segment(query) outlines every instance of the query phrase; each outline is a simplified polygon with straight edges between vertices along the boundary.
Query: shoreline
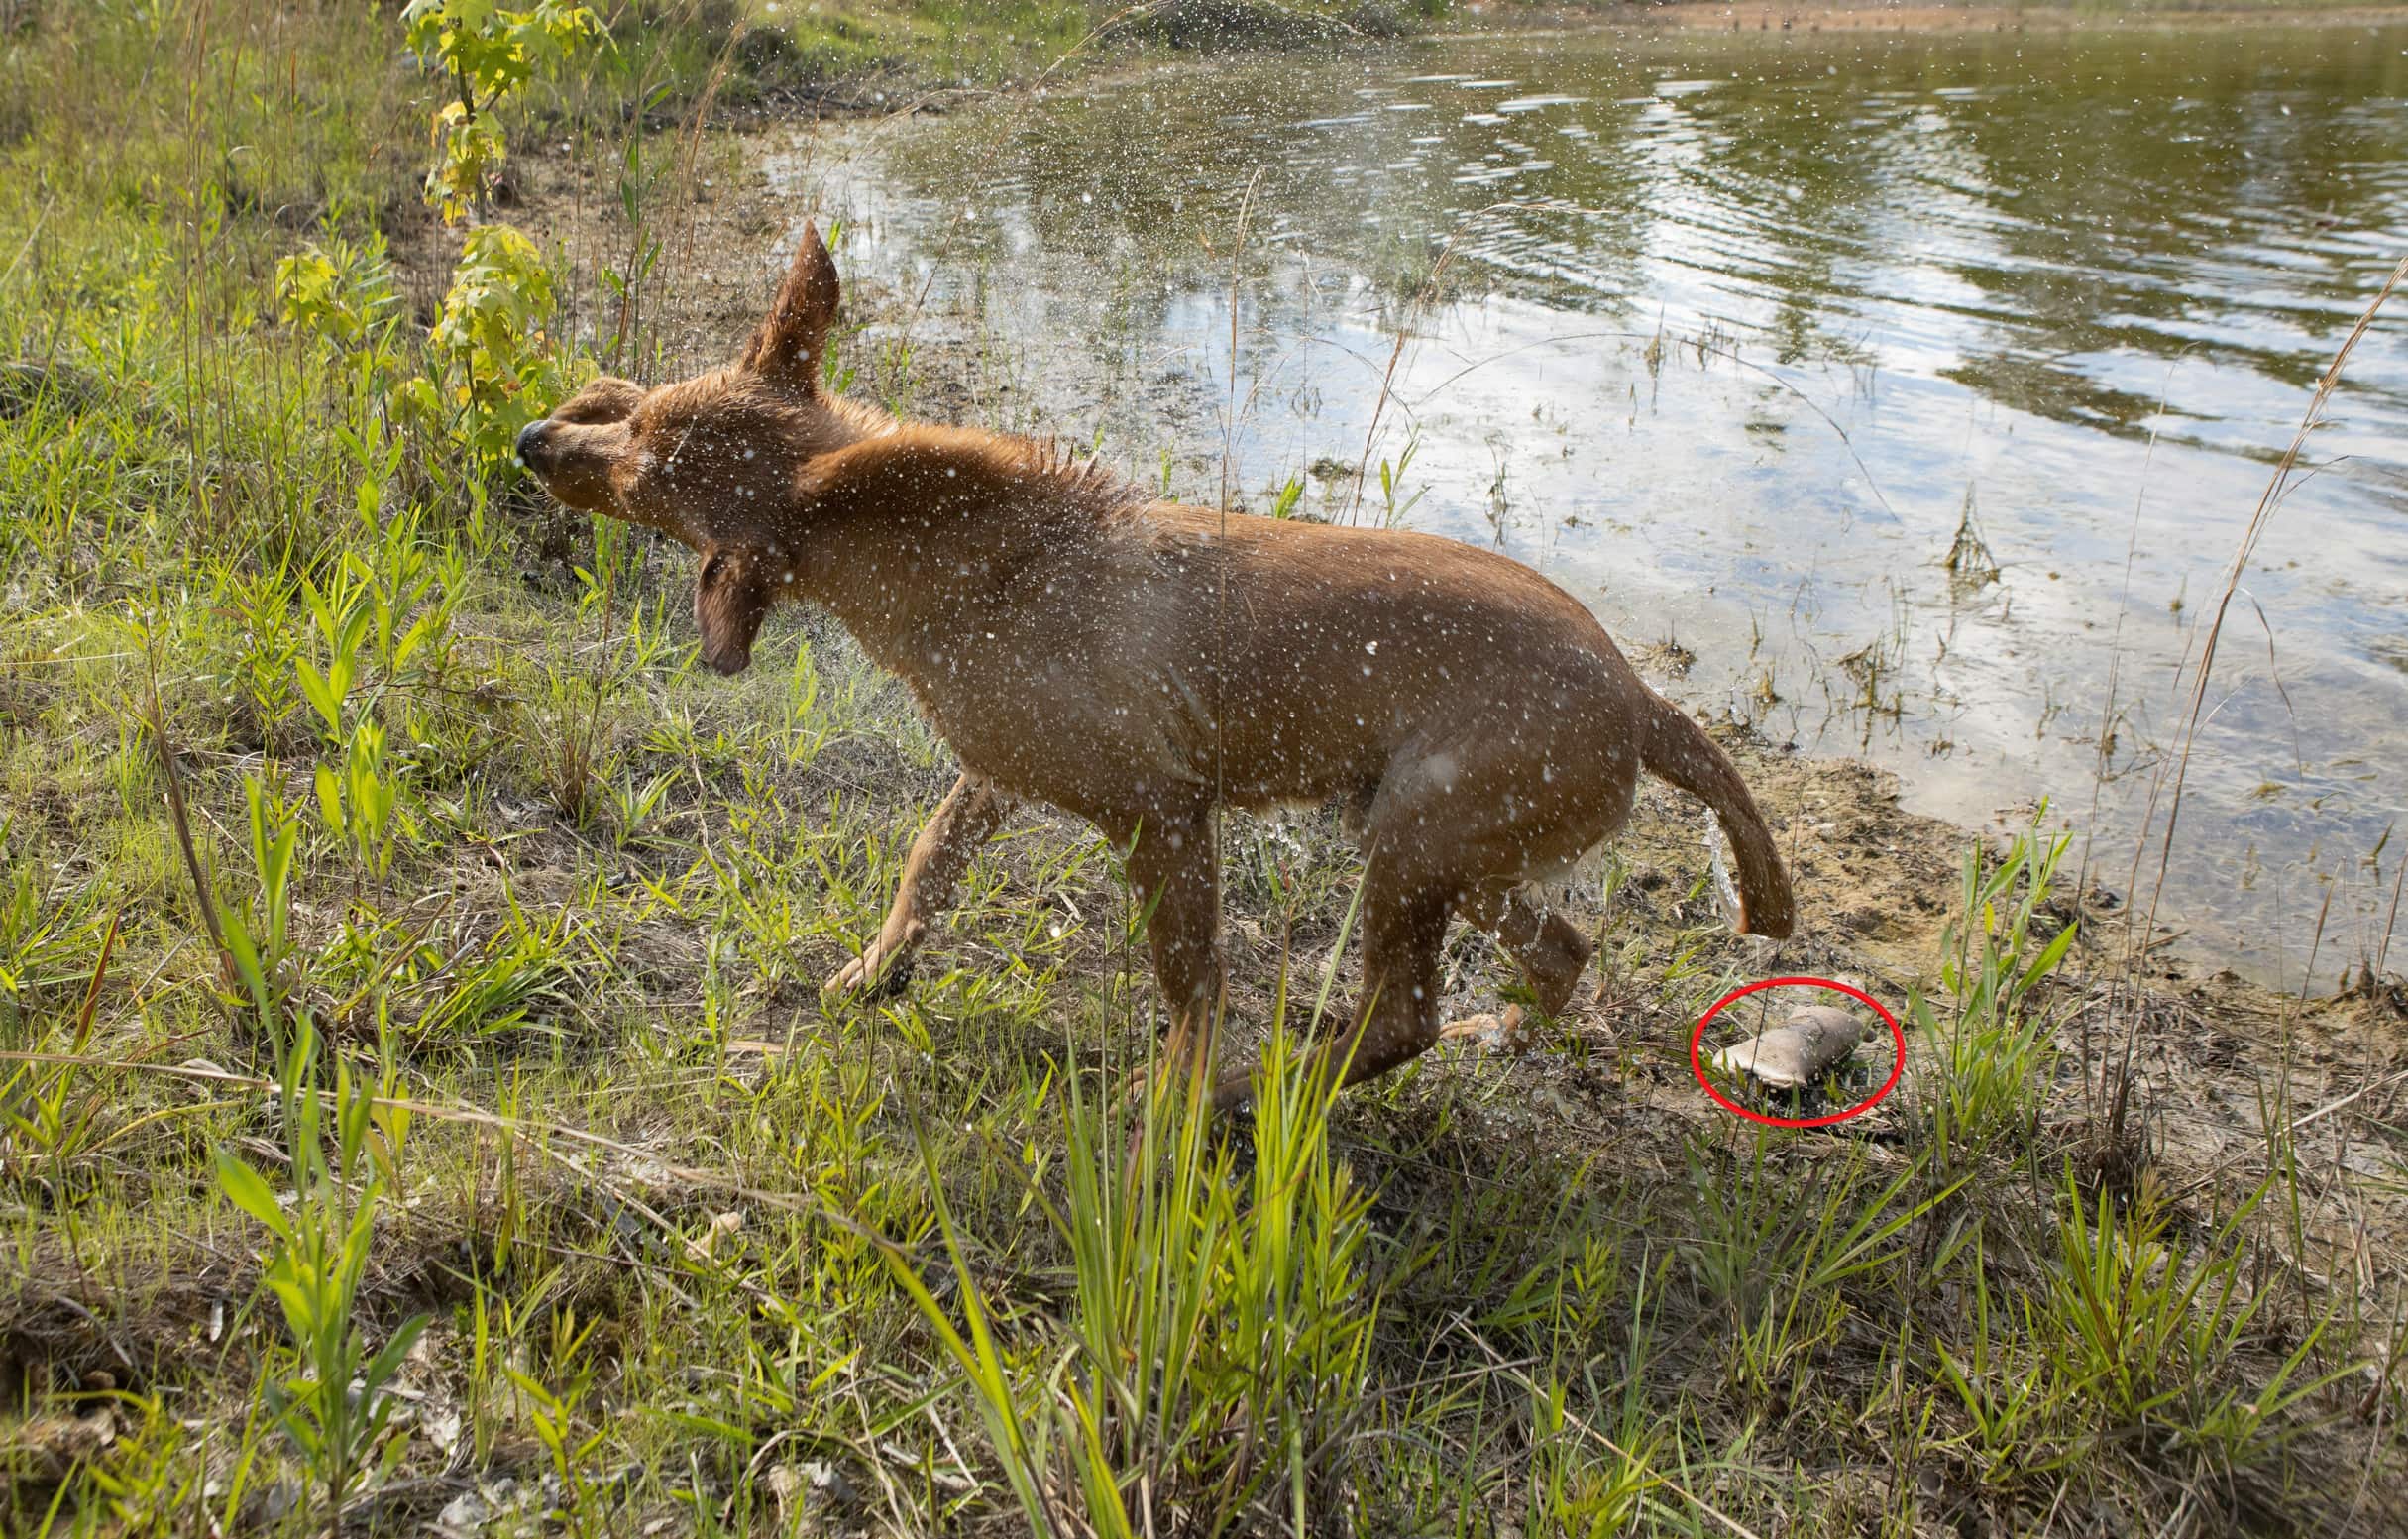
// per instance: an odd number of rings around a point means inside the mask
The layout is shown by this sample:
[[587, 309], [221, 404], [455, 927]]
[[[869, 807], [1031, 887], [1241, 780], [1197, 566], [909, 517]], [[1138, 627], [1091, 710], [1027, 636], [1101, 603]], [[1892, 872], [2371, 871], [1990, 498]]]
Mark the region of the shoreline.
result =
[[2130, 31], [2139, 29], [2408, 25], [2408, 5], [2342, 6], [2295, 11], [2272, 5], [2186, 9], [2159, 7], [2104, 10], [2065, 5], [2007, 5], [1888, 4], [1881, 0], [1833, 0], [1805, 4], [1766, 0], [1669, 0], [1665, 4], [1508, 12], [1494, 5], [1467, 6], [1455, 14], [1477, 17], [1476, 27], [1446, 25], [1410, 35], [1416, 41], [1436, 42], [1504, 32], [1569, 33], [1600, 29], [1662, 31], [1780, 31], [1928, 34]]
[[[2277, 3], [2186, 7], [2139, 4], [2117, 10], [2071, 3], [1893, 3], [1883, 0], [1625, 0], [1620, 3], [1518, 6], [1509, 0], [1470, 0], [1435, 17], [1396, 20], [1394, 27], [1345, 27], [1309, 34], [1232, 32], [1215, 40], [1173, 43], [1107, 24], [1066, 52], [1028, 51], [1001, 64], [1002, 73], [978, 78], [936, 64], [908, 40], [826, 69], [804, 64], [789, 23], [757, 20], [736, 30], [737, 40], [770, 33], [780, 39], [753, 79], [758, 94], [716, 104], [723, 121], [763, 125], [806, 118], [861, 118], [928, 110], [928, 105], [1071, 88], [1179, 61], [1210, 63], [1233, 55], [1412, 47], [1502, 36], [1537, 37], [1601, 32], [1820, 32], [1930, 36], [2031, 33], [2059, 34], [2205, 29], [2408, 26], [2408, 3], [2286, 8]], [[655, 111], [657, 127], [683, 122], [681, 109]]]

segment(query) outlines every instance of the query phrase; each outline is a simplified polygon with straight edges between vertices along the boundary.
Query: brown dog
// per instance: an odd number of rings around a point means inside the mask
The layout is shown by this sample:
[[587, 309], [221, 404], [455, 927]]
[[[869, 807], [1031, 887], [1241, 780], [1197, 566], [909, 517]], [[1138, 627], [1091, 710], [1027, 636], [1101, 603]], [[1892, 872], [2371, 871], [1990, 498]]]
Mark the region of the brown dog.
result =
[[[743, 669], [764, 613], [781, 599], [807, 599], [831, 608], [875, 661], [903, 676], [964, 769], [916, 844], [880, 935], [830, 988], [871, 986], [896, 975], [1014, 798], [1039, 799], [1087, 819], [1124, 848], [1173, 1025], [1168, 1062], [1204, 1066], [1221, 996], [1214, 809], [1342, 798], [1361, 824], [1368, 864], [1361, 906], [1368, 991], [1349, 1039], [1331, 1045], [1357, 1081], [1406, 1062], [1439, 1040], [1437, 959], [1451, 913], [1499, 934], [1548, 1013], [1562, 1009], [1591, 947], [1574, 926], [1531, 905], [1526, 884], [1565, 869], [1626, 820], [1642, 767], [1706, 802], [1735, 848], [1742, 929], [1781, 937], [1792, 931], [1793, 897], [1771, 834], [1732, 765], [1697, 724], [1644, 685], [1586, 607], [1528, 567], [1446, 538], [1263, 519], [1161, 502], [1026, 439], [903, 422], [822, 391], [820, 357], [839, 300], [832, 258], [809, 228], [771, 310], [735, 366], [649, 390], [616, 379], [598, 382], [519, 438], [522, 462], [566, 504], [661, 529], [702, 554], [696, 604], [703, 658], [723, 673]], [[1217, 1086], [1223, 1106], [1245, 1099], [1249, 1076], [1235, 1072]]]

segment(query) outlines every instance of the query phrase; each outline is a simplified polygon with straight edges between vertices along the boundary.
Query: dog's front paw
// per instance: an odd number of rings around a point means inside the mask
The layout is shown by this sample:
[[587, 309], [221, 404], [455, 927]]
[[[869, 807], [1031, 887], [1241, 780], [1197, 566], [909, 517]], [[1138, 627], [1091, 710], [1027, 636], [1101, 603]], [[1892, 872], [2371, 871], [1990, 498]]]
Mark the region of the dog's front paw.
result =
[[905, 991], [913, 974], [913, 957], [908, 951], [889, 960], [889, 949], [879, 942], [874, 940], [863, 952], [830, 975], [822, 986], [822, 993], [832, 998], [857, 1000], [862, 1003], [873, 1003], [898, 997]]

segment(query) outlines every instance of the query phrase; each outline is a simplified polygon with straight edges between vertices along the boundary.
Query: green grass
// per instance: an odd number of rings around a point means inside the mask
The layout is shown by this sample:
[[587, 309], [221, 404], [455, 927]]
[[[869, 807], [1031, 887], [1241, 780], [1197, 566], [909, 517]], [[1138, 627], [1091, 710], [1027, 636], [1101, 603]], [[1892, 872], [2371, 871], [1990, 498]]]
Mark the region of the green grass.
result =
[[[24, 114], [0, 155], [0, 1526], [13, 1533], [412, 1532], [447, 1508], [495, 1532], [1617, 1533], [2112, 1532], [2343, 1522], [2362, 1466], [2376, 1504], [2400, 1497], [2399, 1386], [2361, 1368], [2397, 1335], [2395, 1265], [2360, 1290], [2283, 1113], [2223, 1182], [2099, 1153], [2062, 1053], [2086, 1008], [2047, 840], [1965, 854], [1954, 927], [1919, 980], [1916, 1083], [1877, 1118], [1834, 1134], [1759, 1130], [1687, 1100], [1683, 1025], [1764, 960], [1708, 921], [1690, 810], [1652, 794], [1592, 919], [1617, 1016], [1562, 1024], [1541, 1059], [1500, 1065], [1451, 1053], [1335, 1103], [1289, 1070], [1237, 1128], [1114, 1091], [1149, 1054], [1156, 1007], [1114, 852], [1076, 825], [1028, 815], [981, 857], [905, 998], [823, 1006], [817, 983], [875, 930], [911, 835], [951, 775], [898, 687], [817, 617], [784, 619], [740, 681], [697, 673], [679, 551], [557, 518], [383, 406], [366, 350], [423, 368], [423, 315], [337, 346], [276, 322], [275, 264], [310, 243], [351, 242], [360, 292], [404, 292], [379, 242], [417, 240], [427, 87], [397, 66], [390, 20], [293, 4], [42, 6], [0, 45]], [[1286, 1041], [1345, 996], [1351, 858], [1331, 819], [1230, 824], [1234, 1053]], [[935, 75], [1033, 57], [1084, 32], [1089, 7], [895, 5], [815, 11], [797, 47], [829, 74], [897, 61]], [[628, 92], [699, 101], [719, 35], [668, 6], [667, 33], [530, 98], [605, 173], [634, 165]], [[931, 362], [861, 357], [856, 388], [903, 404]], [[1455, 953], [1467, 991], [1493, 999], [1510, 972], [1476, 936]], [[1807, 971], [1851, 964], [1820, 934], [1784, 956]], [[637, 179], [638, 220], [675, 182]]]

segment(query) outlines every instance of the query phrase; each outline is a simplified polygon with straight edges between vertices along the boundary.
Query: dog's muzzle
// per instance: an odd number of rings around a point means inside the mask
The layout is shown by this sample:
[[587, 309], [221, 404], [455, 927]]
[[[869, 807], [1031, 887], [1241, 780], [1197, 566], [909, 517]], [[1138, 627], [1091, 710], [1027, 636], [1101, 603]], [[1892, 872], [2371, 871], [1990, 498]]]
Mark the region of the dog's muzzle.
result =
[[516, 436], [514, 447], [517, 459], [530, 470], [542, 471], [549, 431], [553, 425], [549, 417], [528, 422]]

